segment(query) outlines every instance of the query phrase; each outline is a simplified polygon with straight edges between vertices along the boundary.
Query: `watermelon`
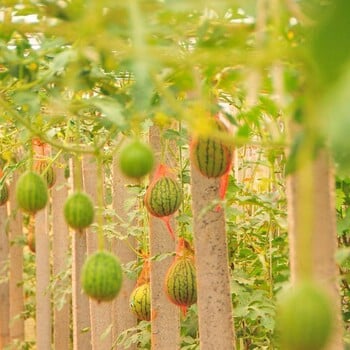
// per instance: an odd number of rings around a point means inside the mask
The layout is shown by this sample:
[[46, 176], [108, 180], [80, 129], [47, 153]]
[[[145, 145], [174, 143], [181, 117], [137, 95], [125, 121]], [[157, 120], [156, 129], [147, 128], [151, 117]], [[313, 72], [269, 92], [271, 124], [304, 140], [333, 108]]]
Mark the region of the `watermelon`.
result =
[[151, 308], [150, 283], [145, 283], [135, 288], [130, 296], [129, 303], [131, 311], [136, 315], [138, 319], [142, 320], [146, 320], [148, 321], [150, 320]]
[[74, 229], [83, 229], [87, 227], [92, 224], [94, 217], [94, 208], [93, 203], [90, 197], [85, 193], [78, 191], [69, 196], [66, 201], [64, 207], [64, 216], [68, 225]]
[[141, 178], [147, 174], [153, 169], [154, 165], [154, 155], [152, 149], [146, 144], [138, 140], [135, 140], [123, 148], [120, 154], [119, 161], [119, 166], [123, 174], [131, 178]]
[[[200, 136], [192, 141], [191, 148], [190, 147], [192, 161], [194, 165], [199, 171], [203, 175], [209, 178], [217, 178], [222, 176], [227, 173], [231, 166], [233, 157], [233, 148], [223, 141], [211, 136]], [[216, 119], [215, 124], [218, 130], [224, 132], [228, 132], [226, 126], [220, 121]]]
[[90, 297], [100, 302], [103, 301], [109, 301], [115, 298], [118, 294], [121, 288], [123, 279], [122, 270], [120, 263], [116, 256], [106, 251], [97, 251], [87, 258], [82, 268], [81, 281], [83, 291]]
[[5, 205], [9, 198], [9, 190], [8, 186], [5, 182], [1, 185], [0, 186], [0, 206]]
[[328, 297], [321, 288], [309, 282], [303, 282], [287, 293], [281, 301], [278, 307], [276, 325], [279, 335], [282, 348], [286, 350], [320, 350], [325, 349], [332, 332], [333, 321], [332, 306]]
[[179, 306], [189, 306], [197, 302], [196, 272], [194, 263], [192, 257], [186, 256], [177, 257], [172, 264], [167, 272], [165, 280], [165, 291], [167, 295], [171, 302]]
[[48, 201], [48, 192], [47, 185], [41, 176], [35, 172], [31, 171], [27, 171], [20, 176], [17, 182], [16, 189], [16, 199], [18, 204], [21, 209], [30, 214], [34, 214], [45, 207]]
[[150, 214], [157, 217], [163, 217], [168, 216], [176, 212], [180, 206], [182, 198], [182, 191], [180, 186], [172, 177], [168, 176], [161, 176], [154, 182], [149, 186], [146, 192], [145, 197], [145, 205]]

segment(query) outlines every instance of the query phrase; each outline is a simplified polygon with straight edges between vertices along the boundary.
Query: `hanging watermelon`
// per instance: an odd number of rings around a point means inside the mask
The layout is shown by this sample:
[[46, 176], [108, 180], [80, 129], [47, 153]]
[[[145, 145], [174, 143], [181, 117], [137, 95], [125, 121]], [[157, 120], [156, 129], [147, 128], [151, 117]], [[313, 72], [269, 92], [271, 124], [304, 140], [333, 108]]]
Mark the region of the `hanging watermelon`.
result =
[[182, 190], [180, 184], [175, 180], [167, 166], [163, 164], [160, 164], [156, 172], [153, 180], [146, 192], [144, 199], [145, 206], [151, 215], [161, 218], [165, 223], [172, 237], [174, 238], [174, 233], [170, 225], [170, 216], [176, 212], [180, 206], [182, 199]]
[[187, 308], [197, 302], [197, 295], [196, 272], [193, 253], [188, 244], [183, 238], [180, 237], [176, 254], [174, 261], [167, 271], [164, 287], [165, 288], [165, 292], [171, 302], [179, 306], [184, 314], [186, 314]]

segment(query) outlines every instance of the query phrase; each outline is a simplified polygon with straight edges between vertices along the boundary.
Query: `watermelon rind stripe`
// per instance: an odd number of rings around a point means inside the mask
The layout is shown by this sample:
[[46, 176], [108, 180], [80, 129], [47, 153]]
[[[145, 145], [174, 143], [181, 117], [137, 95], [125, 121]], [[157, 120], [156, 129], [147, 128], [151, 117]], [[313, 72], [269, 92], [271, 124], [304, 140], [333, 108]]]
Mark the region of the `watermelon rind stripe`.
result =
[[172, 212], [173, 212], [173, 204], [177, 205], [176, 204], [176, 199], [173, 195], [174, 187], [171, 180], [168, 178], [166, 178], [166, 183], [165, 190], [167, 194], [169, 195], [165, 196], [166, 210], [167, 213]]

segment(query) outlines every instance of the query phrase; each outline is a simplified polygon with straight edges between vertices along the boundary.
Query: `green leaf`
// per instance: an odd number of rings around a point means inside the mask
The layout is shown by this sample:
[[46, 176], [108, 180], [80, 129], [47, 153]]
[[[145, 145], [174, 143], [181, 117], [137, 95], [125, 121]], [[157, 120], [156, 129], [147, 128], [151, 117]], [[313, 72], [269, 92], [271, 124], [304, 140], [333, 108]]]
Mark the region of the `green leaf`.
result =
[[350, 91], [350, 66], [343, 77], [331, 92], [327, 95], [319, 109], [323, 116], [325, 116], [327, 123], [324, 124], [324, 134], [327, 135], [330, 141], [330, 146], [333, 157], [338, 168], [338, 173], [341, 175], [350, 175], [350, 140], [348, 132], [350, 127], [349, 109]]
[[336, 197], [336, 209], [339, 210], [341, 209], [341, 207], [344, 203], [344, 201], [346, 197], [342, 189], [336, 189], [335, 193]]
[[172, 140], [177, 140], [180, 136], [180, 135], [179, 131], [172, 129], [168, 129], [164, 131], [162, 135], [165, 139]]
[[15, 103], [19, 105], [23, 111], [27, 112], [31, 115], [35, 115], [39, 113], [40, 111], [40, 100], [37, 93], [28, 91], [18, 92], [13, 95], [13, 99]]
[[75, 51], [67, 49], [67, 50], [61, 52], [56, 55], [55, 56], [49, 66], [49, 71], [45, 74], [51, 77], [58, 73], [62, 73], [68, 63], [76, 57], [76, 55]]
[[342, 235], [344, 232], [349, 230], [350, 228], [350, 208], [348, 208], [344, 217], [340, 219], [338, 219], [337, 226], [337, 231], [339, 235]]
[[108, 120], [121, 129], [122, 129], [126, 128], [127, 124], [126, 120], [123, 114], [122, 109], [119, 103], [113, 99], [108, 97], [105, 97], [101, 98], [95, 98], [91, 100], [92, 103], [99, 109], [100, 109], [103, 114]]
[[264, 96], [260, 96], [260, 98], [261, 108], [267, 112], [270, 116], [276, 117], [279, 113], [279, 109], [275, 102], [275, 101], [272, 100], [272, 98]]
[[171, 252], [167, 253], [162, 253], [155, 255], [151, 257], [151, 261], [155, 261], [159, 262], [169, 257], [171, 257], [175, 255], [175, 253], [174, 252]]
[[341, 76], [343, 70], [350, 57], [350, 23], [349, 19], [350, 7], [350, 2], [347, 0], [334, 0], [327, 3], [330, 5], [324, 7], [320, 12], [318, 18], [321, 18], [313, 32], [311, 40], [310, 51], [321, 78], [324, 88], [329, 89]]
[[240, 306], [242, 307], [237, 307], [235, 308], [234, 317], [242, 317], [240, 318], [246, 317], [249, 313], [249, 308], [246, 306]]
[[248, 139], [251, 133], [251, 129], [249, 125], [247, 124], [245, 124], [240, 127], [239, 128], [236, 135], [239, 138]]
[[339, 264], [341, 266], [348, 260], [350, 259], [350, 247], [345, 247], [337, 250], [335, 257], [337, 264]]

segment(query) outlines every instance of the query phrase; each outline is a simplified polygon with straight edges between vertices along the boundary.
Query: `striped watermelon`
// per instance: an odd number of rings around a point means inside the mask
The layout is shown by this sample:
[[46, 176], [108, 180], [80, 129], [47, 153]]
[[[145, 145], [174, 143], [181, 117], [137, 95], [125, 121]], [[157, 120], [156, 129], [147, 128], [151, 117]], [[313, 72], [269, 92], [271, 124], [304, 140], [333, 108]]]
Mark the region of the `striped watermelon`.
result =
[[8, 186], [5, 182], [1, 185], [0, 186], [0, 206], [4, 205], [8, 201], [9, 195], [9, 190]]
[[41, 175], [42, 175], [47, 184], [48, 188], [52, 188], [54, 186], [56, 179], [56, 175], [54, 170], [52, 166], [45, 160], [37, 160], [34, 164], [34, 170]]
[[16, 199], [18, 204], [20, 208], [30, 214], [34, 214], [45, 207], [48, 201], [48, 192], [47, 185], [41, 176], [35, 172], [31, 171], [27, 171], [20, 176], [17, 183], [16, 188]]
[[[225, 174], [229, 170], [232, 163], [233, 155], [233, 148], [222, 141], [213, 137], [203, 137], [201, 136], [194, 140], [191, 145], [191, 158], [195, 166], [200, 172], [203, 175], [209, 178], [215, 178], [220, 177]], [[217, 127], [218, 131], [228, 132], [228, 130], [224, 124], [220, 121], [216, 119], [215, 123]]]
[[168, 216], [174, 213], [180, 206], [182, 198], [182, 192], [181, 188], [177, 182], [173, 178], [169, 176], [161, 176], [154, 182], [149, 186], [145, 195], [145, 205], [148, 211], [154, 216], [159, 217], [163, 217]]
[[150, 283], [145, 283], [135, 288], [132, 293], [129, 300], [129, 303], [131, 311], [136, 315], [138, 319], [142, 320], [146, 320], [148, 321], [150, 320], [151, 308]]
[[195, 266], [192, 257], [186, 256], [180, 256], [182, 257], [177, 257], [173, 263], [170, 267], [167, 273], [165, 281], [165, 291], [171, 302], [179, 306], [185, 307], [189, 306], [193, 304], [197, 301], [197, 296], [196, 275]]
[[115, 255], [105, 251], [98, 251], [88, 257], [82, 268], [81, 281], [83, 291], [89, 296], [99, 302], [104, 301], [109, 301], [115, 298], [121, 289], [123, 276], [121, 266]]
[[71, 228], [76, 229], [83, 229], [87, 227], [92, 224], [94, 217], [94, 207], [91, 199], [86, 193], [80, 192], [75, 192], [67, 198], [64, 207], [64, 215], [67, 223]]

